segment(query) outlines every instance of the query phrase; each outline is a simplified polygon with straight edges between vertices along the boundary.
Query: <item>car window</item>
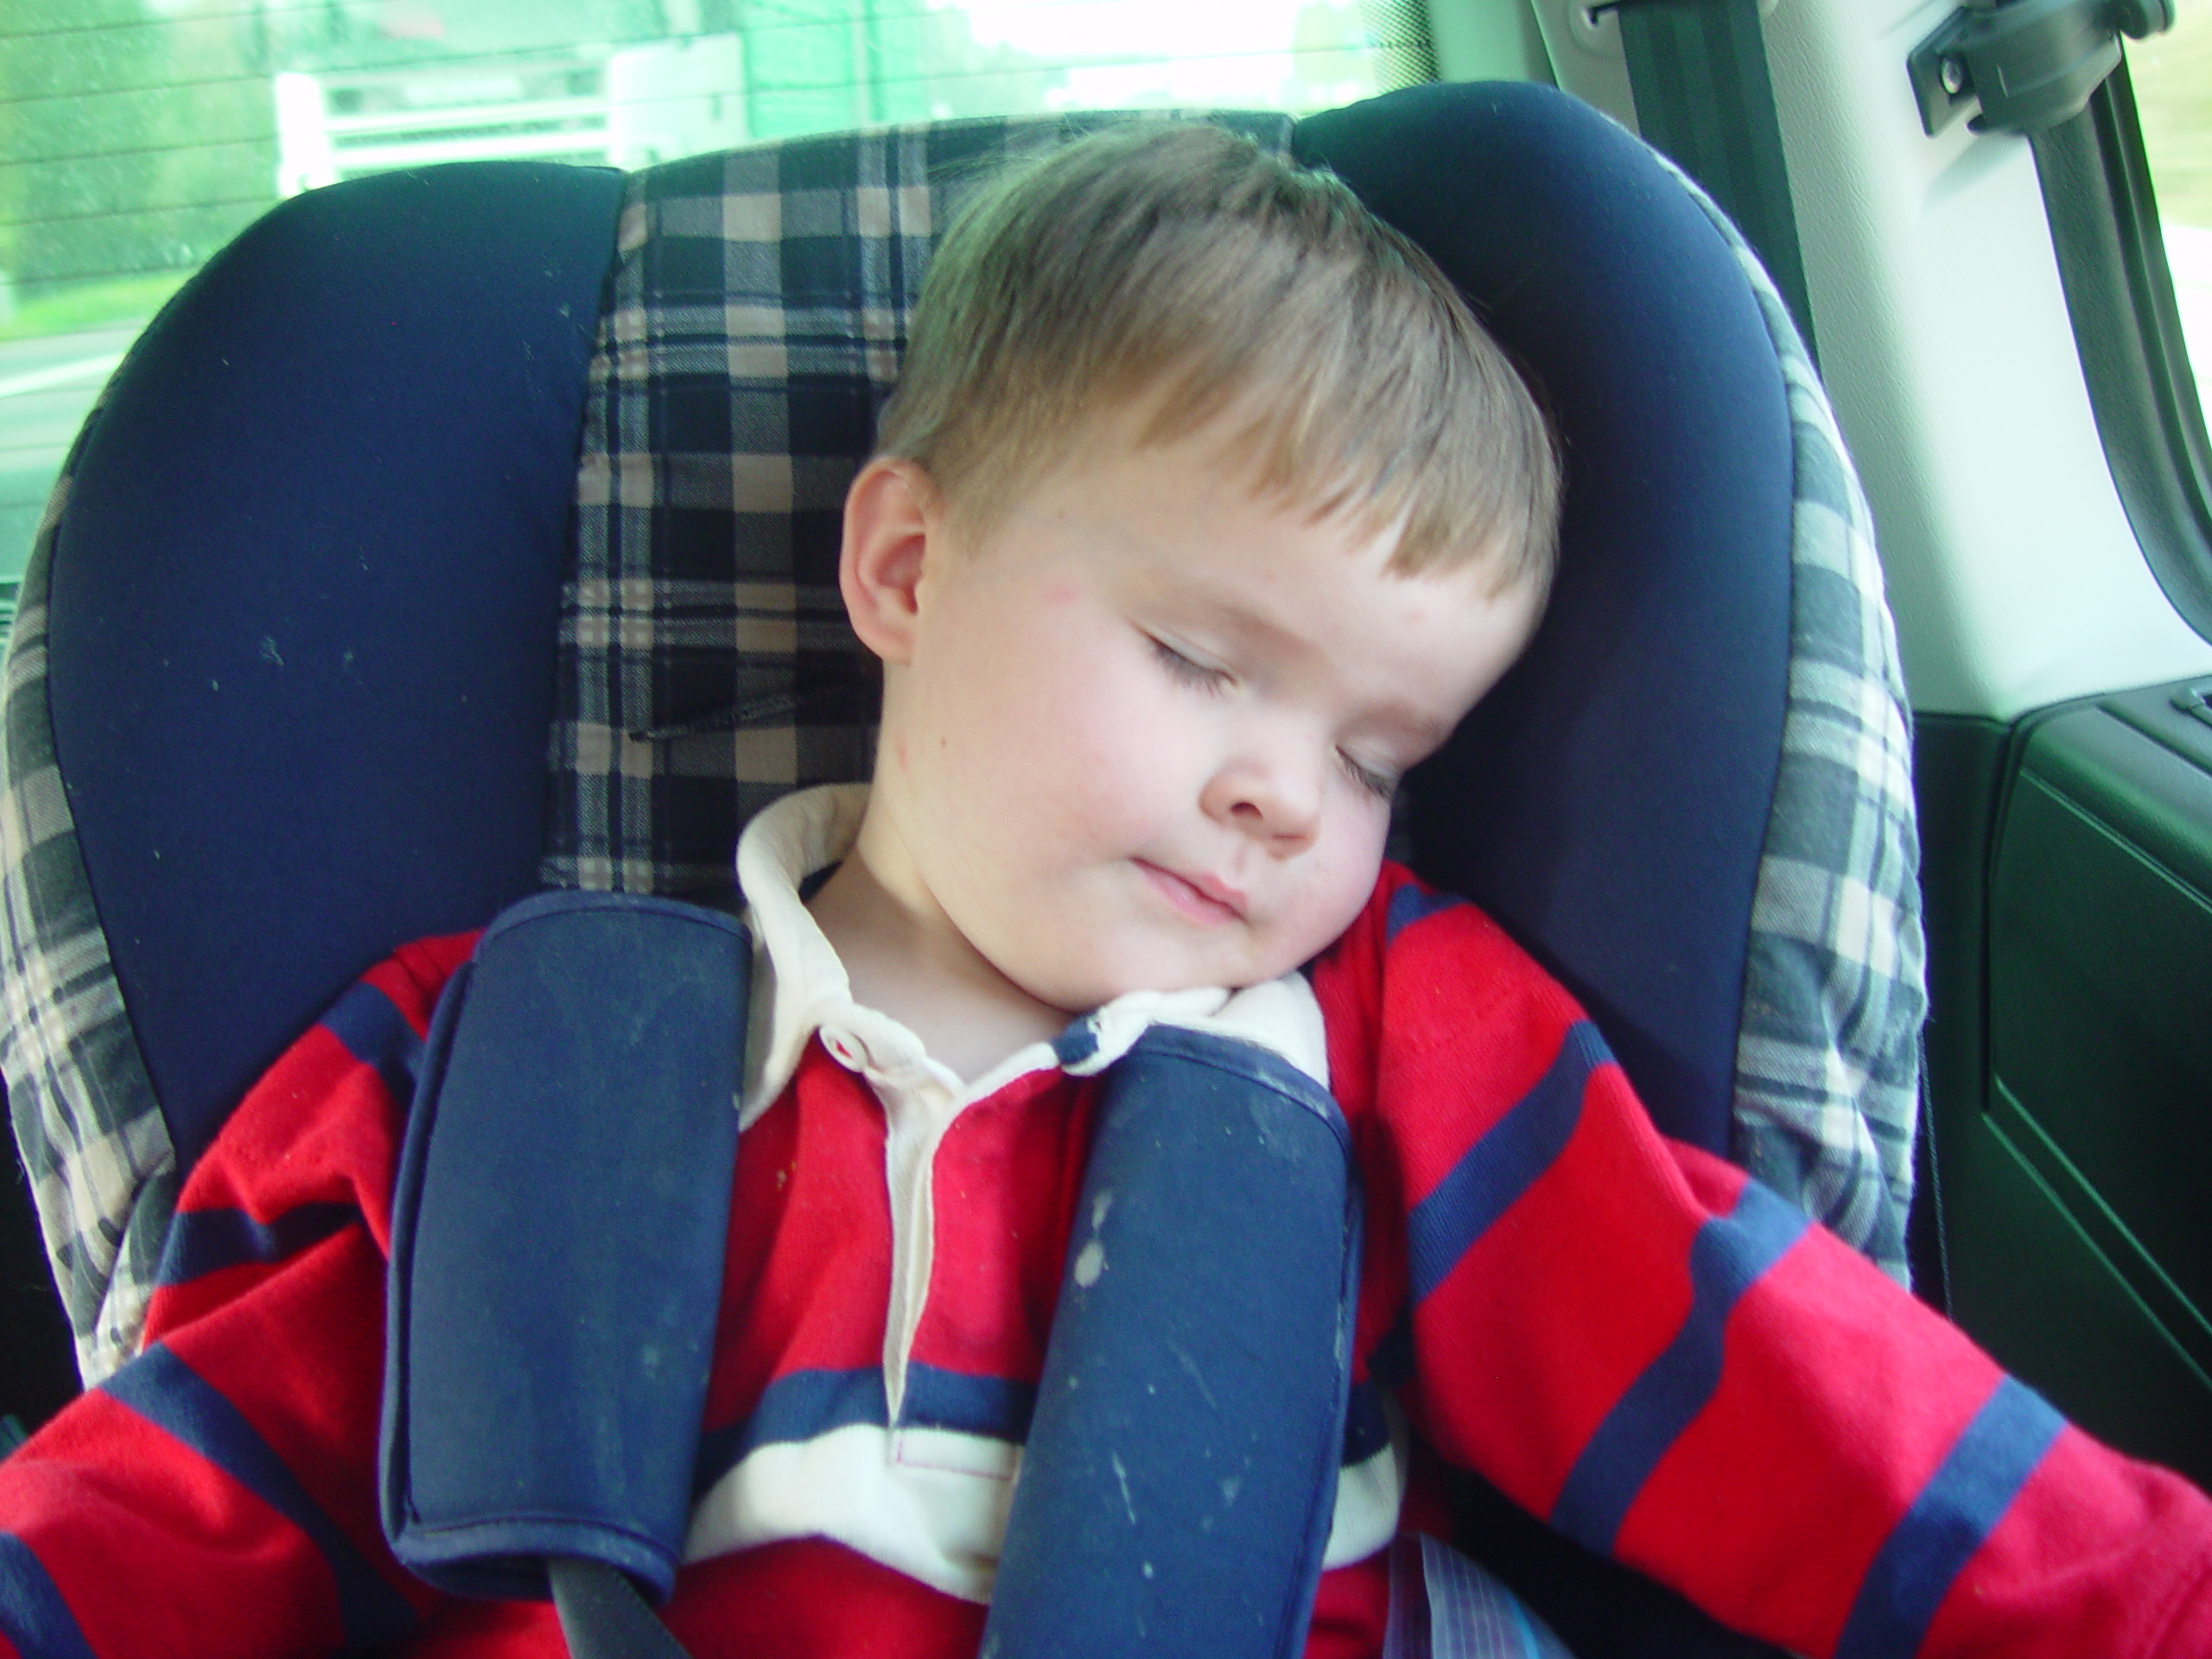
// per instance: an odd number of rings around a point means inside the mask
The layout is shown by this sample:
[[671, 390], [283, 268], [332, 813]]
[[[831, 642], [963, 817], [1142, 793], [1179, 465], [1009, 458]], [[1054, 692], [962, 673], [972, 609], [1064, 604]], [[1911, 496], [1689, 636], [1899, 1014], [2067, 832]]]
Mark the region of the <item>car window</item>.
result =
[[880, 123], [1075, 108], [1242, 106], [1311, 111], [1433, 76], [1424, 8], [1417, 0], [44, 0], [0, 20], [0, 611], [11, 615], [15, 588], [67, 446], [137, 330], [202, 261], [282, 196], [365, 173], [457, 160], [524, 156], [632, 168], [748, 141]]
[[2202, 395], [2203, 381], [2212, 367], [2212, 0], [2180, 0], [2173, 29], [2129, 47], [2129, 67], [2185, 340]]

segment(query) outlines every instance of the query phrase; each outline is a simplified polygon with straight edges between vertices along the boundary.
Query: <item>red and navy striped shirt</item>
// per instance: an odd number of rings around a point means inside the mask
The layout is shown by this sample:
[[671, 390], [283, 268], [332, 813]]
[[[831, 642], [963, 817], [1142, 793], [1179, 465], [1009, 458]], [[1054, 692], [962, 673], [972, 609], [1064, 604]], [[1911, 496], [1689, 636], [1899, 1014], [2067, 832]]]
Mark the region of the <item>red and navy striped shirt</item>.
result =
[[[1388, 1391], [1427, 1445], [1573, 1536], [1674, 1586], [1728, 1624], [1812, 1655], [2205, 1656], [2212, 1646], [2212, 1505], [2185, 1483], [2093, 1443], [1863, 1260], [1728, 1164], [1660, 1139], [1580, 1010], [1483, 915], [1389, 868], [1354, 928], [1312, 969], [1334, 1088], [1353, 1131], [1369, 1202], [1355, 1377], [1370, 1400]], [[394, 1564], [378, 1535], [373, 1484], [391, 1189], [411, 1071], [439, 988], [469, 947], [464, 938], [410, 946], [348, 992], [250, 1095], [188, 1181], [142, 1354], [0, 1465], [0, 1656], [283, 1655], [389, 1644], [405, 1654], [562, 1655], [559, 1631], [542, 1605], [444, 1601]], [[859, 1426], [887, 1447], [902, 1425], [976, 1442], [1020, 1438], [1077, 1194], [1091, 1079], [1051, 1067], [1027, 1071], [960, 1113], [933, 1150], [931, 1300], [947, 1321], [917, 1327], [896, 1422], [881, 1386], [892, 1265], [884, 1114], [865, 1082], [815, 1044], [741, 1138], [701, 1487], [762, 1446], [804, 1446]], [[982, 1608], [845, 1544], [813, 1535], [705, 1554], [684, 1567], [667, 1619], [693, 1654], [970, 1656]], [[1309, 1654], [1376, 1654], [1389, 1581], [1379, 1554], [1325, 1573]], [[1432, 1526], [1441, 1512], [1416, 1477], [1405, 1522]]]

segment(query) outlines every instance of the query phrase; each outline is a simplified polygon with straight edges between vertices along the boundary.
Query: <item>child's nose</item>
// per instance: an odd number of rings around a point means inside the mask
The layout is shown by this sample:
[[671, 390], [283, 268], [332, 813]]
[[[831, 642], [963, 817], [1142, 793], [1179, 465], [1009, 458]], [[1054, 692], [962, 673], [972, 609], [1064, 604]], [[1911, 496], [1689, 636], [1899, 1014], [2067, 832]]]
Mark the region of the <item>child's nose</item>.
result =
[[1277, 855], [1294, 853], [1311, 844], [1319, 830], [1325, 768], [1318, 757], [1305, 755], [1303, 744], [1279, 744], [1264, 753], [1250, 753], [1222, 768], [1211, 781], [1202, 804], [1209, 815], [1262, 842]]

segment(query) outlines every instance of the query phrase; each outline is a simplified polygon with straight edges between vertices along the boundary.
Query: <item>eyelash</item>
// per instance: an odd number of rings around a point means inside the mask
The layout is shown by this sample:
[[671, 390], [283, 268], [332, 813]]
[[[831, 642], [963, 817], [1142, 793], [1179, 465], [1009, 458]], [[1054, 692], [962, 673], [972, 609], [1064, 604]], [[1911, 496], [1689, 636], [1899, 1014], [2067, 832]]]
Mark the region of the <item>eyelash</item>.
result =
[[1366, 767], [1349, 755], [1338, 751], [1338, 759], [1356, 785], [1364, 790], [1387, 805], [1394, 800], [1397, 786], [1396, 780]]
[[[1230, 678], [1225, 671], [1196, 662], [1164, 641], [1147, 636], [1158, 660], [1172, 677], [1192, 688], [1218, 695], [1227, 690]], [[1370, 769], [1341, 750], [1338, 752], [1338, 762], [1352, 784], [1386, 804], [1395, 799], [1397, 780]]]
[[1226, 690], [1230, 678], [1224, 671], [1206, 666], [1191, 658], [1164, 641], [1147, 635], [1158, 659], [1174, 678], [1195, 688], [1217, 692]]

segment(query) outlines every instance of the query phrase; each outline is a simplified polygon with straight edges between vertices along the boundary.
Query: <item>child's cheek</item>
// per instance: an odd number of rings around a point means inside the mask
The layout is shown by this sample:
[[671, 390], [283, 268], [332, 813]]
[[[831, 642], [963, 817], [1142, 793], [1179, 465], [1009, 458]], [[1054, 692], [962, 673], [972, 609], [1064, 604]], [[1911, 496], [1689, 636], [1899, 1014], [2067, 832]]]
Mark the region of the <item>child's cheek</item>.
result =
[[1055, 745], [1063, 746], [1067, 769], [1061, 779], [1077, 815], [1097, 826], [1138, 827], [1154, 817], [1161, 796], [1184, 771], [1178, 757], [1192, 741], [1188, 709], [1179, 709], [1162, 689], [1150, 684], [1144, 671], [1131, 673], [1116, 664], [1096, 664], [1063, 705], [1067, 716], [1055, 733]]
[[1310, 935], [1308, 955], [1326, 946], [1350, 925], [1365, 903], [1378, 876], [1388, 832], [1388, 809], [1363, 801], [1341, 809], [1342, 815], [1329, 828], [1319, 861], [1310, 873], [1313, 887], [1306, 925]]

